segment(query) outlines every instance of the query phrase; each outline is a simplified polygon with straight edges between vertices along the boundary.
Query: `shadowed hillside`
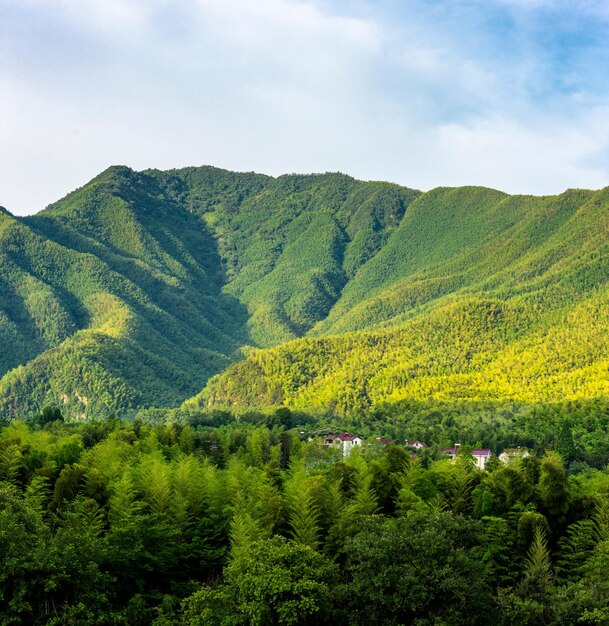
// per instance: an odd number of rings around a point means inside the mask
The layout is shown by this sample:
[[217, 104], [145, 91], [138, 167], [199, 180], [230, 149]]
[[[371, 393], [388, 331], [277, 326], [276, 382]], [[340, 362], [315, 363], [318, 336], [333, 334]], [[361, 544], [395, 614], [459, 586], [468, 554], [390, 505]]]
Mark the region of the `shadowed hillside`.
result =
[[548, 401], [605, 395], [609, 390], [608, 298], [609, 282], [609, 192], [569, 191], [557, 197], [512, 197], [485, 189], [438, 189], [418, 196], [381, 251], [363, 266], [346, 286], [329, 315], [312, 329], [312, 336], [330, 335], [323, 339], [303, 339], [266, 351], [257, 351], [216, 378], [193, 403], [247, 406], [285, 403], [292, 406], [342, 414], [364, 411], [379, 402], [401, 400]]
[[200, 390], [210, 376], [226, 367], [246, 345], [268, 346], [303, 335], [326, 316], [357, 269], [380, 250], [418, 192], [383, 183], [364, 183], [339, 174], [272, 178], [255, 174], [239, 174], [208, 167], [138, 173], [124, 167], [113, 167], [35, 216], [17, 219], [4, 210], [0, 215], [0, 332], [5, 349], [0, 358], [0, 405], [3, 415], [31, 414], [46, 404], [60, 404], [65, 412], [75, 415], [101, 414], [155, 405], [174, 406]]
[[512, 196], [482, 187], [442, 188], [422, 193], [387, 183], [358, 181], [342, 174], [268, 176], [224, 171], [209, 167], [137, 172], [125, 167], [113, 167], [35, 216], [20, 219], [0, 210], [0, 377], [0, 410], [4, 416], [29, 415], [52, 403], [74, 416], [133, 412], [145, 406], [176, 406], [199, 392], [210, 378], [222, 371], [191, 404], [248, 406], [281, 404], [343, 414], [364, 411], [379, 402], [402, 400], [545, 401], [604, 395], [608, 386], [607, 304], [609, 267], [609, 191], [570, 190], [556, 197]]

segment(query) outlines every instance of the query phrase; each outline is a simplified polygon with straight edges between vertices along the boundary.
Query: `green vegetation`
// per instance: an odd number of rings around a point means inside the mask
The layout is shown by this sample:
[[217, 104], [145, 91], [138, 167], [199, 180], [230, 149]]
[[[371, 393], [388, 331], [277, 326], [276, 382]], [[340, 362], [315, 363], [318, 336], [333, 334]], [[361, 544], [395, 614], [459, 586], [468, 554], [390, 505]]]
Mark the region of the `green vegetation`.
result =
[[[306, 424], [289, 431], [283, 424], [306, 418], [282, 409], [274, 413], [237, 416], [219, 412], [167, 413], [165, 423], [116, 420], [65, 422], [59, 410], [46, 409], [30, 425], [16, 420], [0, 428], [0, 619], [1, 624], [102, 625], [106, 624], [145, 625], [387, 624], [591, 625], [608, 623], [609, 601], [606, 562], [609, 546], [609, 451], [605, 451], [601, 470], [584, 465], [577, 455], [565, 470], [565, 456], [543, 449], [505, 464], [494, 457], [485, 471], [477, 469], [466, 445], [452, 463], [434, 447], [414, 454], [403, 446], [368, 443], [345, 457], [302, 432]], [[539, 439], [556, 437], [555, 424], [550, 423]], [[606, 442], [609, 426], [605, 418], [603, 434]]]
[[606, 396], [608, 389], [608, 346], [609, 251], [605, 228], [608, 192], [569, 191], [559, 197], [513, 197], [480, 188], [438, 189], [415, 198], [401, 222], [378, 253], [362, 266], [347, 284], [326, 318], [313, 327], [308, 337], [264, 351], [257, 350], [213, 380], [195, 402], [248, 406], [279, 404], [343, 415], [362, 413], [381, 402], [410, 400], [538, 403]]
[[[423, 193], [384, 183], [358, 181], [340, 174], [270, 177], [204, 167], [161, 172], [114, 167], [33, 217], [17, 218], [0, 211], [0, 623], [161, 625], [376, 624], [600, 625], [609, 623], [609, 470], [609, 191], [571, 191], [552, 197], [511, 196], [483, 188], [438, 189]], [[348, 429], [370, 439], [347, 456], [324, 443], [325, 435]], [[417, 452], [376, 438], [380, 435], [398, 440], [419, 439], [432, 445]], [[494, 453], [484, 470], [477, 469], [471, 450], [484, 445]], [[520, 446], [531, 451], [503, 464], [497, 454]], [[462, 443], [453, 462], [440, 449]]]
[[554, 324], [543, 325], [543, 312], [536, 318], [531, 310], [515, 305], [514, 301], [486, 300], [470, 297], [438, 308], [407, 322], [397, 329], [380, 332], [365, 332], [315, 339], [302, 339], [267, 350], [257, 350], [210, 381], [206, 389], [188, 404], [198, 405], [219, 404], [242, 406], [285, 404], [296, 408], [314, 410], [320, 414], [361, 415], [379, 403], [396, 402], [406, 399], [431, 402], [467, 400], [473, 402], [514, 403], [557, 402], [566, 399], [605, 397], [608, 389], [609, 320], [606, 294], [602, 294], [564, 312]]
[[0, 337], [5, 348], [0, 356], [0, 415], [30, 417], [47, 405], [60, 405], [68, 416], [131, 415], [153, 406], [176, 407], [189, 398], [187, 406], [227, 405], [232, 407], [287, 406], [327, 416], [364, 416], [377, 406], [405, 401], [533, 404], [605, 397], [609, 389], [609, 286], [608, 191], [570, 190], [557, 197], [511, 196], [481, 187], [441, 188], [422, 193], [385, 183], [357, 181], [341, 174], [270, 176], [233, 173], [208, 167], [138, 172], [115, 166], [35, 216], [20, 219], [0, 213]]
[[351, 275], [383, 246], [417, 192], [382, 183], [363, 183], [339, 174], [271, 178], [254, 174], [236, 174], [212, 168], [138, 172], [115, 166], [34, 217], [18, 219], [5, 212], [0, 215], [0, 335], [4, 349], [0, 357], [0, 413], [7, 416], [32, 415], [46, 404], [62, 403], [64, 412], [76, 416], [128, 414], [143, 406], [175, 406], [200, 390], [210, 376], [225, 368], [246, 345], [270, 345], [302, 335], [327, 315]]

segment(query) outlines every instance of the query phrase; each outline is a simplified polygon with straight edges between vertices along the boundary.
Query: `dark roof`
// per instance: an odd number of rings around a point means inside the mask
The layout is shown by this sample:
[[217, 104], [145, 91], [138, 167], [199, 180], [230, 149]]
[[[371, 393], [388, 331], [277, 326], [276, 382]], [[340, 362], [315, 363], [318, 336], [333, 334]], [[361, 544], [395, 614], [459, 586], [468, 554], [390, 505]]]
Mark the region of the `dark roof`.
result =
[[341, 441], [352, 441], [357, 438], [360, 438], [356, 435], [352, 435], [346, 432], [345, 433], [338, 435], [334, 434], [330, 434], [326, 436], [327, 441], [328, 440], [333, 440], [337, 439]]
[[[475, 449], [471, 452], [473, 456], [488, 456], [492, 453], [490, 449]], [[440, 452], [453, 455], [453, 456], [457, 454], [457, 451], [461, 448], [458, 446], [456, 447], [440, 448]]]

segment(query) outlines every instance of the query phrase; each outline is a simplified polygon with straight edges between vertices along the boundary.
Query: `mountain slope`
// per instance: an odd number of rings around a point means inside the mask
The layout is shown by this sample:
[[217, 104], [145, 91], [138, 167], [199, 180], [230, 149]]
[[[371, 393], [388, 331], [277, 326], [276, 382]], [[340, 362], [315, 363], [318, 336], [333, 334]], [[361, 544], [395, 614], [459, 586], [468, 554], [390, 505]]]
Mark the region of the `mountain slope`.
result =
[[554, 263], [557, 251], [567, 245], [588, 202], [600, 195], [585, 191], [570, 191], [556, 197], [506, 196], [490, 190], [477, 188], [438, 189], [420, 196], [381, 252], [359, 272], [344, 290], [342, 296], [328, 316], [314, 331], [319, 334], [340, 332], [396, 323], [413, 314], [420, 305], [458, 291], [483, 292], [498, 290], [504, 295], [528, 289], [527, 285], [534, 276], [544, 273], [548, 264]]
[[533, 403], [605, 396], [609, 393], [609, 294], [604, 292], [559, 317], [556, 324], [546, 325], [544, 320], [519, 336], [517, 328], [531, 322], [532, 314], [514, 302], [476, 299], [466, 299], [441, 307], [394, 330], [354, 333], [323, 338], [301, 339], [270, 349], [253, 351], [248, 357], [212, 379], [200, 395], [188, 402], [187, 406], [225, 405], [242, 407], [286, 404], [292, 407], [342, 415], [365, 412], [376, 404], [407, 399], [426, 401], [524, 402]]
[[[119, 170], [109, 172], [37, 216], [13, 221], [0, 240], [4, 296], [14, 304], [4, 310], [21, 336], [20, 346], [13, 341], [5, 371], [20, 363], [21, 368], [7, 372], [0, 382], [3, 411], [15, 415], [20, 410], [37, 410], [43, 403], [60, 401], [68, 412], [85, 414], [157, 404], [175, 404], [202, 385], [208, 376], [227, 365], [235, 351], [247, 341], [245, 308], [221, 292], [222, 279], [215, 242], [200, 219], [183, 210], [175, 210], [165, 198], [155, 199], [155, 189], [149, 189], [132, 173]], [[138, 192], [129, 198], [122, 188]], [[15, 321], [15, 312], [21, 309], [21, 321]]]
[[206, 387], [191, 403], [246, 406], [283, 403], [319, 411], [362, 412], [379, 402], [404, 399], [535, 401], [605, 395], [609, 354], [606, 312], [609, 283], [609, 191], [570, 190], [556, 197], [513, 196], [480, 187], [440, 188], [424, 193], [387, 183], [358, 181], [342, 174], [267, 176], [206, 167], [164, 171], [113, 167], [35, 216], [19, 218], [0, 212], [0, 416], [30, 415], [46, 404], [60, 404], [69, 415], [132, 414], [144, 406], [176, 406]]
[[[435, 190], [416, 199], [384, 248], [362, 268], [346, 288], [326, 319], [313, 329], [312, 335], [330, 335], [326, 338], [301, 340], [267, 351], [257, 351], [213, 380], [193, 404], [215, 403], [246, 406], [285, 403], [298, 407], [345, 414], [366, 410], [375, 403], [410, 398], [422, 400], [547, 401], [604, 395], [609, 391], [609, 356], [607, 307], [609, 287], [609, 191], [571, 191], [554, 198], [509, 197], [482, 189]], [[392, 328], [396, 330], [332, 336], [352, 330]]]
[[417, 192], [382, 183], [363, 183], [342, 175], [288, 176], [275, 179], [255, 174], [238, 174], [210, 168], [191, 168], [166, 172], [150, 171], [138, 173], [123, 167], [112, 167], [78, 190], [33, 217], [17, 219], [4, 210], [0, 216], [0, 336], [6, 349], [0, 364], [0, 411], [5, 415], [31, 414], [46, 404], [60, 403], [66, 413], [84, 416], [156, 405], [174, 406], [198, 391], [209, 377], [238, 357], [241, 346], [270, 345], [302, 335], [324, 316], [338, 298], [348, 276], [380, 248]]
[[247, 306], [251, 316], [248, 326], [253, 340], [258, 345], [268, 346], [301, 336], [316, 323], [323, 320], [340, 295], [344, 286], [362, 265], [376, 254], [399, 224], [408, 206], [419, 192], [384, 183], [365, 183], [340, 174], [302, 176], [292, 175], [271, 179], [261, 192], [247, 196], [237, 209], [220, 204], [210, 211], [207, 206], [192, 206], [213, 228], [218, 238], [219, 251], [226, 266], [227, 280], [226, 292], [234, 295]]

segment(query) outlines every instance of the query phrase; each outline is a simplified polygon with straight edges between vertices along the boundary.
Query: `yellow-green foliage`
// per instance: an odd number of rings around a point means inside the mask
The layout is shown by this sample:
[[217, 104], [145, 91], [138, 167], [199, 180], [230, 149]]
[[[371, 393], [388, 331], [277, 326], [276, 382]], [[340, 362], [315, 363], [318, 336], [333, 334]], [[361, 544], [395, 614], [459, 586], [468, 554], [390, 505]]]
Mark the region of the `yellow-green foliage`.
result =
[[540, 197], [510, 196], [482, 188], [440, 189], [418, 196], [410, 205], [399, 227], [391, 234], [385, 246], [348, 281], [326, 319], [318, 323], [309, 334], [326, 338], [298, 340], [266, 351], [257, 351], [210, 382], [196, 402], [249, 406], [280, 404], [342, 414], [360, 413], [381, 402], [409, 399], [443, 401], [535, 402], [605, 396], [609, 391], [609, 356], [607, 307], [609, 295], [608, 191], [569, 191], [560, 196]]
[[46, 404], [58, 404], [71, 416], [135, 412], [147, 406], [176, 406], [200, 391], [210, 379], [246, 353], [250, 356], [211, 381], [198, 402], [248, 405], [286, 404], [345, 415], [364, 412], [382, 402], [420, 401], [535, 402], [602, 396], [608, 392], [607, 303], [609, 268], [609, 191], [570, 190], [558, 196], [513, 196], [481, 187], [440, 188], [424, 193], [386, 183], [358, 181], [341, 174], [268, 176], [232, 173], [210, 167], [138, 172], [114, 166], [34, 217], [20, 218], [0, 213], [0, 416], [34, 415]]
[[609, 395], [609, 293], [603, 291], [576, 307], [565, 311], [550, 325], [545, 317], [529, 310], [525, 299], [517, 298], [506, 302], [467, 297], [417, 317], [395, 330], [355, 333], [326, 338], [297, 340], [273, 349], [253, 351], [247, 358], [211, 380], [204, 392], [193, 402], [206, 404], [253, 405], [287, 404], [294, 407], [341, 414], [362, 413], [375, 404], [410, 399], [424, 401], [526, 402], [533, 403]]

